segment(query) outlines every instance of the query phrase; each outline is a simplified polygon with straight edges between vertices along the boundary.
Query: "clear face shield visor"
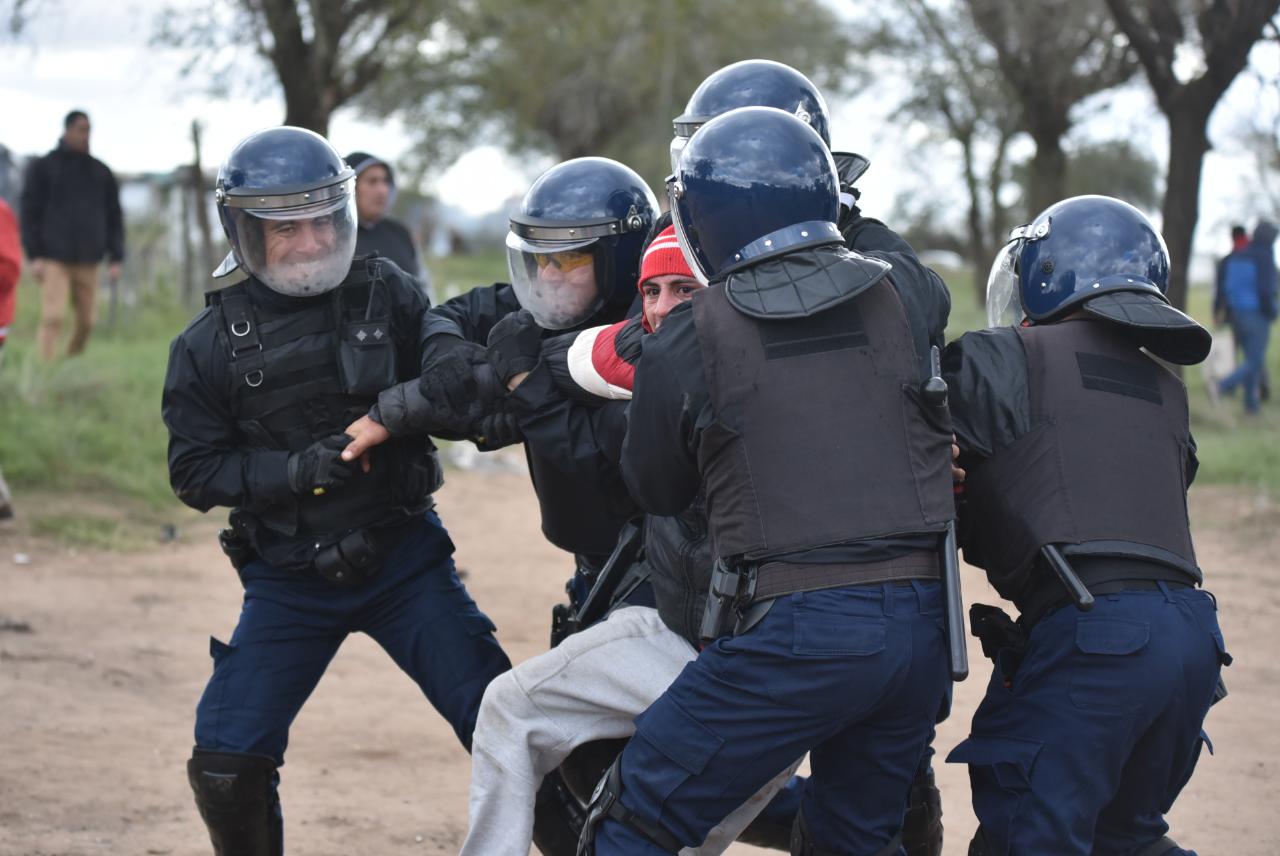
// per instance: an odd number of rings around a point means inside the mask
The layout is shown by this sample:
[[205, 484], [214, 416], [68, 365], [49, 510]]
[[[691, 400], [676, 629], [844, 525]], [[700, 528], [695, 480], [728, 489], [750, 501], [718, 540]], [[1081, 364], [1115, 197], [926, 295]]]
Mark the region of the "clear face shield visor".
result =
[[508, 267], [511, 284], [522, 307], [528, 310], [541, 328], [548, 330], [566, 330], [585, 322], [600, 309], [604, 301], [598, 269], [601, 265], [599, 240], [595, 238], [579, 241], [537, 241], [520, 237], [513, 232], [508, 232], [506, 243]]
[[234, 253], [241, 266], [274, 291], [290, 296], [308, 296], [324, 293], [337, 287], [347, 277], [354, 254], [356, 239], [356, 208], [354, 194], [346, 194], [311, 204], [287, 209], [255, 208], [226, 208], [226, 215], [234, 226]]
[[989, 274], [986, 293], [986, 306], [988, 327], [993, 328], [1019, 325], [1024, 317], [1020, 291], [1017, 263], [1023, 243], [1023, 239], [1017, 238], [1008, 242], [997, 255]]

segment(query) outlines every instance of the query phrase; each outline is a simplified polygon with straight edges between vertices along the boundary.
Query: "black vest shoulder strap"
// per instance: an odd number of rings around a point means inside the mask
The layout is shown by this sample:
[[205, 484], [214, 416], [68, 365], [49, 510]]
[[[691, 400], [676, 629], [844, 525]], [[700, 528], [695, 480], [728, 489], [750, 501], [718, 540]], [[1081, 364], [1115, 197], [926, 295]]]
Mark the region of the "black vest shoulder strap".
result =
[[230, 351], [232, 370], [237, 383], [254, 388], [262, 385], [264, 365], [263, 347], [253, 306], [244, 283], [240, 282], [209, 294], [207, 298], [209, 305], [217, 305]]

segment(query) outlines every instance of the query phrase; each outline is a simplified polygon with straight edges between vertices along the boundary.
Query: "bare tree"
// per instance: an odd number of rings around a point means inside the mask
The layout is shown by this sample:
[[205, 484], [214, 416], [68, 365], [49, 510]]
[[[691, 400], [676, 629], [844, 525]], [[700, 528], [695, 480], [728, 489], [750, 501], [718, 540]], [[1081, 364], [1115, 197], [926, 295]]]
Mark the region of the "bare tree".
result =
[[1019, 124], [1034, 140], [1037, 150], [1029, 168], [1028, 209], [1037, 213], [1065, 196], [1067, 160], [1062, 141], [1073, 124], [1073, 109], [1087, 98], [1125, 82], [1138, 70], [1136, 61], [1101, 0], [965, 0], [977, 27], [995, 50], [999, 68], [1020, 112]]
[[[1185, 307], [1188, 268], [1197, 220], [1203, 159], [1210, 146], [1207, 134], [1208, 120], [1223, 94], [1248, 62], [1249, 52], [1280, 7], [1280, 0], [1105, 0], [1117, 23], [1130, 42], [1145, 71], [1158, 104], [1169, 122], [1169, 159], [1163, 208], [1163, 231], [1171, 256], [1169, 296], [1175, 306]], [[1191, 74], [1184, 73], [1186, 57], [1199, 53], [1199, 68]]]
[[327, 135], [331, 114], [363, 94], [391, 65], [423, 61], [419, 45], [426, 38], [445, 5], [445, 0], [235, 0], [229, 5], [204, 8], [170, 8], [158, 19], [156, 41], [195, 49], [188, 71], [200, 66], [213, 73], [222, 84], [234, 83], [236, 75], [245, 73], [235, 48], [247, 44], [271, 66], [287, 104], [284, 122]]
[[877, 63], [887, 55], [898, 59], [904, 67], [904, 78], [911, 82], [910, 93], [900, 109], [935, 129], [944, 141], [957, 143], [961, 152], [961, 172], [968, 199], [966, 215], [967, 253], [972, 272], [975, 299], [980, 305], [984, 301], [988, 266], [1007, 229], [1007, 213], [1001, 195], [1009, 180], [1008, 146], [1019, 130], [1017, 113], [1006, 109], [1010, 98], [996, 63], [995, 53], [984, 45], [969, 16], [954, 6], [941, 8], [925, 0], [898, 0], [895, 11], [886, 8], [876, 26], [867, 30], [863, 53]]

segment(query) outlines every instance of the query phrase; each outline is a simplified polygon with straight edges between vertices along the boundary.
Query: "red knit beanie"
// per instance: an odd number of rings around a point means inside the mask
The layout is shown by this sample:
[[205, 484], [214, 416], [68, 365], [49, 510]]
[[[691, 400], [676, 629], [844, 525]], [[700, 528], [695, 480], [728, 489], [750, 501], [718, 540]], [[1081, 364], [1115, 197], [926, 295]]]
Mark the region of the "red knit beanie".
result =
[[674, 226], [669, 226], [657, 235], [643, 254], [638, 285], [643, 286], [646, 281], [657, 276], [676, 275], [695, 278], [683, 255], [676, 237]]

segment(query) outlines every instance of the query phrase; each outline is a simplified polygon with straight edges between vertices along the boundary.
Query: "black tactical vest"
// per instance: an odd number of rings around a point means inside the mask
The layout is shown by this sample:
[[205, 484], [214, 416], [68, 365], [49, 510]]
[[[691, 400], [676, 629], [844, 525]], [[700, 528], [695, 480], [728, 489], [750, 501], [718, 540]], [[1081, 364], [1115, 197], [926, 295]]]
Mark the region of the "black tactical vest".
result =
[[715, 551], [721, 557], [754, 560], [813, 548], [899, 534], [939, 532], [954, 515], [949, 459], [950, 433], [927, 422], [921, 402], [919, 364], [905, 312], [889, 280], [882, 280], [851, 299], [804, 318], [771, 321], [749, 317], [732, 308], [721, 286], [710, 286], [692, 299], [694, 316], [715, 422], [702, 429], [698, 451]]
[[[963, 541], [966, 557], [984, 567], [999, 594], [1018, 603], [1030, 597], [1029, 575], [1042, 545], [1058, 544], [1068, 556], [1127, 556], [1161, 563], [1198, 578], [1186, 504], [1186, 470], [1190, 440], [1185, 386], [1172, 374], [1143, 353], [1121, 328], [1097, 320], [1075, 320], [1016, 329], [1026, 354], [1031, 414], [1030, 431], [971, 471], [966, 482], [967, 511]], [[1058, 585], [1054, 578], [1044, 575], [1045, 585]]]
[[[418, 374], [418, 366], [401, 364], [392, 338], [389, 287], [381, 277], [376, 259], [357, 260], [344, 283], [325, 296], [308, 301], [304, 308], [282, 311], [255, 302], [244, 282], [208, 294], [207, 302], [216, 309], [229, 348], [233, 383], [232, 403], [241, 449], [299, 451], [322, 437], [341, 432], [352, 422], [366, 414], [382, 390]], [[443, 479], [433, 444], [425, 437], [394, 438], [371, 451], [371, 471], [322, 496], [304, 496], [268, 509], [255, 508], [250, 517], [255, 547], [264, 558], [282, 566], [307, 564], [318, 547], [334, 543], [351, 530], [395, 523], [426, 510]]]
[[706, 604], [714, 560], [708, 535], [705, 505], [699, 499], [682, 513], [672, 517], [646, 516], [644, 527], [644, 545], [645, 561], [650, 569], [650, 581], [660, 617], [666, 626], [683, 637], [696, 647], [700, 647], [699, 631]]

